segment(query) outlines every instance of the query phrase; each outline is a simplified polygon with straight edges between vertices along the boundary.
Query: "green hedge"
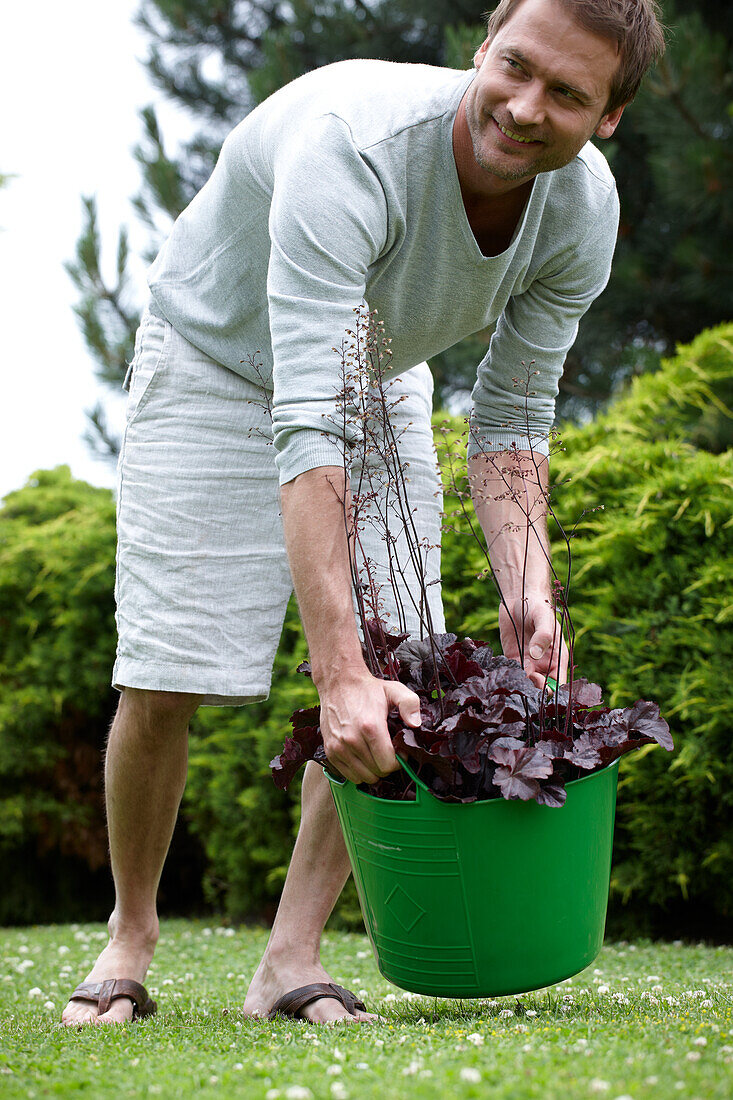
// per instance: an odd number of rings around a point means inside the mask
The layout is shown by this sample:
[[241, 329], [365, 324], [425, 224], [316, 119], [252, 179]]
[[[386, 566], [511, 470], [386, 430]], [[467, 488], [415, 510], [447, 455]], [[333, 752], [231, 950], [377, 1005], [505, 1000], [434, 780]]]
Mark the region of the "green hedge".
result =
[[[72, 478], [68, 466], [35, 473], [25, 487], [6, 496], [0, 511], [0, 878], [0, 923], [101, 917], [108, 915], [112, 896], [104, 821], [102, 767], [106, 735], [118, 696], [109, 685], [115, 645], [114, 601], [115, 507], [112, 493]], [[200, 885], [189, 873], [193, 866], [199, 879], [203, 862], [184, 825], [179, 830], [163, 886], [168, 902], [189, 906], [201, 901]]]
[[[659, 701], [678, 746], [673, 757], [654, 748], [622, 760], [610, 918], [615, 933], [727, 936], [733, 907], [733, 753], [730, 726], [733, 647], [731, 631], [730, 493], [733, 477], [729, 413], [724, 405], [733, 377], [733, 325], [700, 336], [652, 374], [641, 377], [601, 416], [583, 428], [568, 427], [553, 463], [558, 513], [568, 527], [586, 510], [573, 540], [574, 578], [571, 605], [578, 634], [576, 660], [581, 672], [604, 685], [607, 701], [615, 706], [640, 697]], [[80, 870], [99, 866], [105, 844], [102, 823], [100, 770], [104, 731], [115, 702], [108, 686], [113, 647], [113, 503], [110, 493], [76, 482], [64, 469], [36, 475], [35, 482], [8, 497], [0, 514], [0, 864], [9, 884], [0, 919], [38, 919]], [[299, 818], [298, 791], [279, 793], [270, 782], [268, 762], [283, 743], [291, 710], [314, 701], [313, 686], [294, 670], [306, 651], [292, 604], [285, 625], [269, 701], [247, 708], [205, 708], [193, 719], [190, 773], [182, 817], [200, 847], [185, 838], [168, 868], [169, 898], [188, 896], [174, 884], [202, 873], [206, 899], [234, 919], [273, 915]], [[489, 581], [476, 579], [484, 564], [449, 493], [443, 551], [446, 612], [450, 629], [495, 640], [496, 600]], [[44, 856], [68, 871], [33, 894], [19, 868]], [[359, 918], [352, 889], [338, 908], [336, 920], [352, 927]], [[451, 420], [446, 431], [455, 440], [462, 426]]]

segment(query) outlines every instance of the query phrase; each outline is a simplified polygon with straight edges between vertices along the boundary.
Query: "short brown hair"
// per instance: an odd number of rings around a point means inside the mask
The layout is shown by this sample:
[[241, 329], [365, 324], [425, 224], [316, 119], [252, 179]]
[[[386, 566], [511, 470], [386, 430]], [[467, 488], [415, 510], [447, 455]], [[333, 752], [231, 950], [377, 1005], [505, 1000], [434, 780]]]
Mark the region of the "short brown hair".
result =
[[[616, 109], [634, 98], [646, 72], [663, 54], [665, 49], [664, 28], [661, 22], [658, 0], [558, 0], [584, 28], [592, 32], [615, 41], [619, 51], [620, 59], [604, 114]], [[522, 0], [502, 0], [488, 18], [488, 37], [492, 38], [509, 19]]]

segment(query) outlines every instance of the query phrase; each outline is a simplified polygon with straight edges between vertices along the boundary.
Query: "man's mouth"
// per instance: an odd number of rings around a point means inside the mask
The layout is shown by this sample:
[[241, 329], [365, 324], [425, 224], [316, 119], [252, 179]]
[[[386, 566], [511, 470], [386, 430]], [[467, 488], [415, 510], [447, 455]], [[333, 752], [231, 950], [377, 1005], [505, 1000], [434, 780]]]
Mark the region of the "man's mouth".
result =
[[538, 143], [537, 139], [527, 138], [500, 124], [496, 118], [493, 119], [501, 132], [507, 137], [516, 142], [527, 144], [533, 144]]

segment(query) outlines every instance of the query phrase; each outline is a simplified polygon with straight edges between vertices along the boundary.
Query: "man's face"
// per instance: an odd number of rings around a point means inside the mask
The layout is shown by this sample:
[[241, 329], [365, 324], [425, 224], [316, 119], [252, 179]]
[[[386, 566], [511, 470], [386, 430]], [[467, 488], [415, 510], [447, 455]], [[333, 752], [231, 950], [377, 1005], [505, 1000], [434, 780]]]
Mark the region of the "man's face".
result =
[[611, 137], [624, 108], [603, 114], [619, 59], [616, 44], [581, 27], [557, 0], [524, 0], [491, 40], [487, 39], [476, 54], [477, 74], [465, 98], [466, 117], [476, 162], [499, 180], [520, 182], [568, 164], [594, 133], [601, 137]]

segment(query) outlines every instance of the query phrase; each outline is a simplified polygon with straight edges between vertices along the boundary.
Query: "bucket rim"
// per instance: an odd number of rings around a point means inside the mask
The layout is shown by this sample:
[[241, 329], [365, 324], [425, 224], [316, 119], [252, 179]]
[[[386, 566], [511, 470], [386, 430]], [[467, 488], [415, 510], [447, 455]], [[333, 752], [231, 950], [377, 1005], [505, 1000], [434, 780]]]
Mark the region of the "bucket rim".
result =
[[[444, 807], [448, 806], [465, 811], [478, 807], [516, 803], [530, 805], [534, 800], [525, 801], [516, 799], [507, 800], [501, 797], [489, 799], [477, 800], [465, 803], [447, 802], [437, 798], [424, 783], [412, 774], [410, 768], [405, 766], [404, 761], [398, 756], [399, 763], [411, 778], [418, 783], [422, 792], [438, 805]], [[389, 805], [414, 805], [415, 803], [378, 797], [361, 790], [352, 782], [343, 778], [332, 775], [325, 767], [324, 772], [332, 788], [344, 790], [350, 788], [358, 796], [380, 803], [384, 802]], [[620, 757], [605, 766], [569, 782], [564, 785], [566, 790], [600, 777], [618, 768]]]

